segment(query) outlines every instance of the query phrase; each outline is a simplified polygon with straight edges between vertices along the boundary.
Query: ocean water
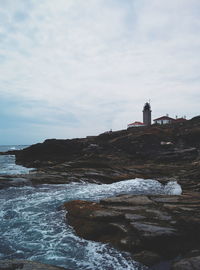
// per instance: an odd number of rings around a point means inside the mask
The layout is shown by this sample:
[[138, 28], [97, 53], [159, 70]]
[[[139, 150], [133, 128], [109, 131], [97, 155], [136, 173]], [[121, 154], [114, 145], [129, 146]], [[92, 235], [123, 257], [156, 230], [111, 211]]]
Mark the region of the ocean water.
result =
[[[1, 156], [0, 154], [0, 175], [4, 175], [9, 174], [9, 175], [20, 174], [24, 174], [29, 173], [30, 169], [31, 170], [33, 169], [24, 168], [26, 167], [20, 166], [15, 164], [15, 156], [13, 155]], [[24, 145], [9, 145], [11, 146], [5, 145], [7, 146], [0, 146], [0, 152], [5, 152], [11, 150], [20, 150], [28, 146]]]
[[[102, 198], [124, 193], [139, 194], [181, 194], [181, 187], [175, 182], [170, 182], [166, 187], [154, 180], [133, 179], [112, 184], [106, 184], [102, 185], [82, 183], [73, 183], [62, 185], [42, 185], [35, 187], [30, 186], [17, 188], [13, 187], [6, 189], [0, 191], [0, 259], [28, 259], [65, 267], [70, 269], [95, 270], [144, 270], [148, 268], [132, 260], [129, 254], [117, 250], [108, 245], [91, 241], [87, 241], [78, 237], [72, 228], [68, 225], [65, 212], [61, 207], [64, 202], [76, 199], [81, 199], [97, 201]], [[5, 160], [1, 159], [0, 164], [4, 175], [14, 171], [20, 173], [26, 168], [15, 166], [14, 158], [9, 161], [11, 165], [2, 164], [8, 162], [5, 156]]]

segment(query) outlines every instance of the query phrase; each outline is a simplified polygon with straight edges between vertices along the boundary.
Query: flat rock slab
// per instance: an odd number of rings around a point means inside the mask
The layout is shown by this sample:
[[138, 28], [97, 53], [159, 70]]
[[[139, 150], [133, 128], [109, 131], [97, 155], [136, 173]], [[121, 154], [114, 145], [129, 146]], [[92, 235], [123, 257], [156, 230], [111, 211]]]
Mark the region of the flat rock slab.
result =
[[172, 270], [199, 270], [200, 268], [200, 256], [196, 256], [198, 257], [193, 257], [185, 259], [183, 259], [176, 263], [172, 266]]
[[136, 196], [128, 195], [124, 195], [122, 196], [112, 197], [107, 199], [101, 200], [101, 203], [104, 204], [118, 204], [135, 206], [142, 205], [150, 205], [155, 203], [146, 196], [140, 196], [134, 195]]
[[150, 266], [156, 263], [161, 260], [161, 257], [157, 254], [153, 252], [144, 250], [144, 251], [134, 254], [134, 259], [137, 261], [142, 261], [145, 265]]
[[198, 195], [194, 194], [192, 196], [188, 194], [187, 195], [177, 196], [169, 196], [157, 197], [153, 197], [152, 195], [152, 200], [155, 202], [161, 203], [172, 204], [186, 204], [184, 205], [193, 204], [200, 204], [199, 197]]
[[139, 233], [141, 237], [150, 238], [155, 238], [163, 236], [166, 237], [173, 237], [177, 235], [177, 230], [173, 229], [175, 228], [160, 226], [149, 223], [136, 222], [132, 222], [130, 223], [134, 230], [135, 230]]
[[31, 185], [31, 181], [30, 183], [29, 179], [24, 178], [20, 177], [1, 177], [0, 180], [0, 189], [2, 189], [12, 187], [19, 187], [24, 186]]
[[159, 220], [168, 221], [172, 220], [172, 217], [166, 213], [161, 210], [149, 209], [147, 209], [146, 212], [146, 214], [148, 214], [153, 217], [159, 219]]
[[129, 220], [130, 221], [141, 220], [145, 219], [145, 216], [136, 214], [131, 214], [127, 213], [126, 215], [125, 213], [125, 219]]
[[123, 214], [121, 212], [106, 210], [98, 210], [94, 212], [89, 216], [92, 218], [97, 220], [101, 220], [114, 221], [119, 220], [123, 218]]
[[153, 197], [153, 196], [151, 197], [154, 202], [163, 203], [173, 203], [171, 204], [178, 203], [179, 201], [179, 197], [177, 196], [167, 196], [159, 197], [161, 196], [157, 197]]
[[3, 270], [67, 270], [66, 268], [58, 267], [45, 264], [44, 264], [37, 262], [30, 261], [24, 260], [0, 260], [0, 269]]

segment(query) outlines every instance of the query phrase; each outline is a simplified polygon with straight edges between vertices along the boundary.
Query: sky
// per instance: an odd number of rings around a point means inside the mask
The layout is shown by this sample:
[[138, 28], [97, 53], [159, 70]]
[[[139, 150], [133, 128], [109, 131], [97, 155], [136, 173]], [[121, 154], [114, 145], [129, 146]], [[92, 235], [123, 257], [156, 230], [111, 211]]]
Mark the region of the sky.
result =
[[102, 133], [108, 130], [126, 129], [127, 124], [137, 121], [142, 121], [142, 111], [144, 103], [150, 99], [153, 119], [168, 114], [172, 117], [185, 115], [189, 119], [199, 114], [200, 88], [200, 0], [66, 0], [0, 0], [0, 145], [9, 144], [31, 144], [43, 141], [48, 138], [75, 138]]

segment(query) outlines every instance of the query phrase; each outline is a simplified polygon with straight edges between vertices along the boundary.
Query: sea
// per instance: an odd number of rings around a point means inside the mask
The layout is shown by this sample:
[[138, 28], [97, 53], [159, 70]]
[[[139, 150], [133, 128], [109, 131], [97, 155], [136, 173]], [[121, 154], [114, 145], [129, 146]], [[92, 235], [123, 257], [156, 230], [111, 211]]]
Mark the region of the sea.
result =
[[[165, 187], [157, 181], [152, 179], [147, 180], [139, 179], [132, 179], [110, 184], [104, 184], [100, 185], [82, 182], [83, 183], [76, 183], [52, 185], [46, 184], [35, 186], [13, 187], [0, 190], [0, 259], [25, 259], [50, 264], [67, 268], [73, 270], [81, 269], [82, 270], [147, 270], [148, 268], [137, 262], [133, 261], [129, 253], [121, 252], [110, 245], [86, 240], [78, 237], [73, 229], [68, 223], [66, 213], [62, 208], [63, 203], [67, 201], [79, 199], [93, 201], [99, 201], [100, 199], [125, 193], [136, 194], [181, 194], [181, 187], [175, 182], [169, 182]], [[30, 169], [15, 164], [15, 156], [10, 155], [8, 156], [0, 156], [0, 176], [11, 175], [26, 174], [30, 173]], [[16, 145], [0, 146], [0, 152], [4, 151], [22, 149], [28, 146]]]

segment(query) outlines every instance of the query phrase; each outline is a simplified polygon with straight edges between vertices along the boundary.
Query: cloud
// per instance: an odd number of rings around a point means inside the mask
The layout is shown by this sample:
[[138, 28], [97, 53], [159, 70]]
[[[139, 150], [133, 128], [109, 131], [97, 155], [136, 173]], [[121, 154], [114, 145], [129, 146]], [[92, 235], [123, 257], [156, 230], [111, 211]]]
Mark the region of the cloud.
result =
[[65, 137], [84, 136], [88, 134], [97, 133], [111, 128], [115, 129], [126, 128], [127, 123], [136, 120], [142, 120], [141, 113], [143, 103], [150, 98], [152, 102], [152, 107], [155, 117], [166, 113], [173, 114], [185, 114], [191, 117], [199, 113], [199, 65], [200, 25], [199, 18], [200, 4], [198, 0], [179, 0], [169, 1], [151, 0], [129, 0], [125, 1], [113, 0], [60, 0], [55, 4], [54, 0], [35, 1], [31, 0], [7, 1], [0, 0], [0, 96], [13, 101], [21, 100], [21, 105], [13, 106], [6, 115], [18, 117], [19, 121], [24, 116], [27, 120], [27, 125], [34, 120], [34, 128], [38, 131], [35, 140], [39, 140], [46, 136]]

